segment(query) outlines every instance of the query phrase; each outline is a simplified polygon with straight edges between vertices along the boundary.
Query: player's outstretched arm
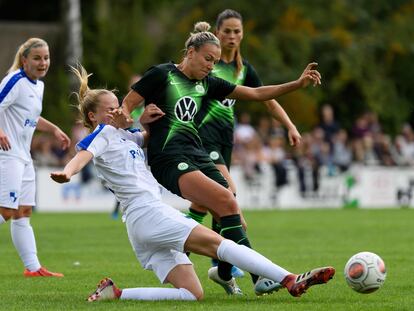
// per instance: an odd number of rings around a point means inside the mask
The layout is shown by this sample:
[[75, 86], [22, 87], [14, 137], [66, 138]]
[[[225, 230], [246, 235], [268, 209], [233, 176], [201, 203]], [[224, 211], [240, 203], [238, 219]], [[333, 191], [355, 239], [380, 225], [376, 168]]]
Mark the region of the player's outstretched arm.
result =
[[81, 151], [77, 153], [75, 157], [70, 160], [70, 161], [65, 167], [63, 171], [59, 171], [53, 172], [49, 176], [55, 181], [59, 183], [64, 183], [69, 182], [72, 176], [76, 174], [93, 158], [93, 154], [90, 152], [85, 150], [81, 150]]
[[236, 86], [232, 93], [231, 93], [226, 97], [233, 99], [243, 100], [264, 101], [274, 99], [280, 96], [296, 90], [303, 87], [307, 87], [309, 84], [313, 83], [314, 86], [321, 84], [321, 75], [316, 69], [317, 63], [309, 63], [301, 75], [297, 80], [277, 85], [268, 85], [255, 88], [248, 87], [240, 85]]

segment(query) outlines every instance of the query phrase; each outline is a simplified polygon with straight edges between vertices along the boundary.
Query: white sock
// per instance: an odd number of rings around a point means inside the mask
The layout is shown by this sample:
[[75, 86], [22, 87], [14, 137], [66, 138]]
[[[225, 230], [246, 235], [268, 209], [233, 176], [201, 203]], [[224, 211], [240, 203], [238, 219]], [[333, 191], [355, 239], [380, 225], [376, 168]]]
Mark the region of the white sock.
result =
[[280, 283], [287, 275], [291, 274], [290, 272], [275, 264], [262, 255], [251, 249], [243, 245], [236, 244], [235, 242], [226, 239], [221, 242], [217, 251], [217, 255], [220, 260], [230, 263], [244, 270], [257, 275], [265, 277]]
[[12, 219], [11, 224], [11, 232], [12, 240], [17, 251], [24, 265], [27, 269], [31, 271], [35, 271], [39, 270], [41, 266], [38, 259], [37, 255], [37, 251], [35, 239], [33, 230], [30, 224], [30, 218], [26, 217], [24, 217], [17, 219]]
[[120, 299], [129, 300], [191, 300], [193, 301], [197, 299], [191, 292], [186, 289], [182, 288], [177, 289], [175, 288], [126, 288], [128, 289], [123, 289], [121, 294]]
[[0, 213], [0, 225], [6, 222], [6, 221], [2, 215]]

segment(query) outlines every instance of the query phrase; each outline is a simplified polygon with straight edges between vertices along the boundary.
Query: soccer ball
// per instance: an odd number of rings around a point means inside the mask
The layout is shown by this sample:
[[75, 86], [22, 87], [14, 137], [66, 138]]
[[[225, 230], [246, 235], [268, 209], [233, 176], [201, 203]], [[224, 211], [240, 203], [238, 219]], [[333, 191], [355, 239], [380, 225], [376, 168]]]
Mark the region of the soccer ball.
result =
[[386, 276], [386, 270], [384, 262], [379, 256], [371, 252], [361, 252], [352, 256], [348, 261], [345, 266], [344, 273], [346, 281], [351, 288], [357, 292], [366, 294], [371, 293], [379, 289], [383, 284], [385, 280]]

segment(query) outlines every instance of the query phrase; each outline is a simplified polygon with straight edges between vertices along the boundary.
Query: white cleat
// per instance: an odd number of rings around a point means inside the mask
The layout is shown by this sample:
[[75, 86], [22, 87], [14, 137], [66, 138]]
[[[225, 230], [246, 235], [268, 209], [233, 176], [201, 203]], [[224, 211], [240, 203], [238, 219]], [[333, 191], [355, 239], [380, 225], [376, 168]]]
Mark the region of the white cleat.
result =
[[220, 278], [218, 274], [218, 267], [213, 267], [208, 270], [208, 275], [209, 279], [210, 279], [223, 287], [228, 295], [243, 295], [242, 291], [241, 290], [238, 286], [236, 282], [234, 277], [233, 277], [228, 281], [226, 281]]

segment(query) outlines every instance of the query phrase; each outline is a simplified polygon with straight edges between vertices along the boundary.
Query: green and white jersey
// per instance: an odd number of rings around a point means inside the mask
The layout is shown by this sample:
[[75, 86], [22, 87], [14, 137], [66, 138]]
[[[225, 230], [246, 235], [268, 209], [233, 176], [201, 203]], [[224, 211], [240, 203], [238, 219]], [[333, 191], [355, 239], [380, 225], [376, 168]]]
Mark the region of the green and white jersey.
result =
[[150, 68], [139, 81], [132, 86], [132, 89], [145, 98], [145, 104], [155, 103], [165, 114], [162, 118], [150, 124], [150, 138], [148, 146], [148, 153], [149, 165], [158, 156], [164, 155], [185, 154], [197, 155], [201, 154], [205, 155], [194, 119], [199, 112], [204, 102], [203, 99], [213, 99], [222, 100], [235, 89], [235, 85], [219, 78], [208, 76], [202, 80], [191, 80], [186, 76], [172, 63], [158, 65]]
[[[197, 116], [196, 121], [199, 127], [199, 134], [203, 142], [208, 142], [212, 144], [231, 146], [233, 145], [234, 111], [233, 107], [236, 101], [233, 99], [215, 100], [209, 100], [209, 102], [203, 106], [201, 113]], [[262, 83], [253, 67], [245, 60], [243, 60], [243, 65], [240, 73], [236, 76], [236, 61], [226, 63], [221, 60], [215, 65], [211, 75], [220, 78], [237, 85], [242, 85], [250, 87], [257, 87], [262, 86]]]

